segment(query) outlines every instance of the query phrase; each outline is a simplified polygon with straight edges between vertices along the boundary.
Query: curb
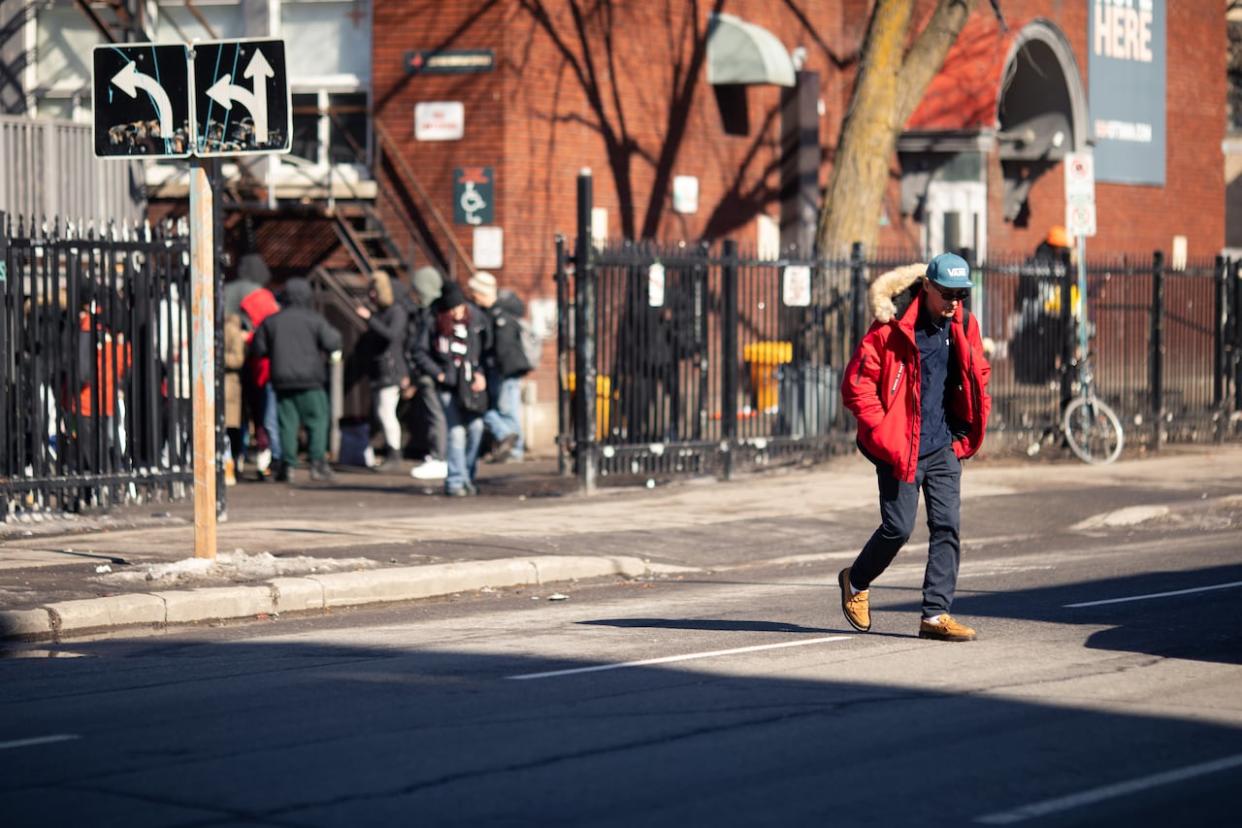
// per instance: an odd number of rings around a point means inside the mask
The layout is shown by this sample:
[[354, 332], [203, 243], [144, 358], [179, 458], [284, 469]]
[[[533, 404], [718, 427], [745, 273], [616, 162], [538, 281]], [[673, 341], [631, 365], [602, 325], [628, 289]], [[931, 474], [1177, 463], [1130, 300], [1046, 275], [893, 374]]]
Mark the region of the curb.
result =
[[67, 633], [82, 634], [136, 626], [160, 626], [245, 618], [267, 614], [321, 612], [334, 608], [408, 601], [483, 589], [541, 585], [553, 582], [615, 576], [631, 579], [657, 574], [696, 571], [690, 568], [650, 564], [640, 558], [624, 556], [535, 556], [326, 574], [312, 577], [280, 577], [252, 585], [136, 593], [50, 603], [36, 609], [0, 611], [0, 641], [58, 639]]

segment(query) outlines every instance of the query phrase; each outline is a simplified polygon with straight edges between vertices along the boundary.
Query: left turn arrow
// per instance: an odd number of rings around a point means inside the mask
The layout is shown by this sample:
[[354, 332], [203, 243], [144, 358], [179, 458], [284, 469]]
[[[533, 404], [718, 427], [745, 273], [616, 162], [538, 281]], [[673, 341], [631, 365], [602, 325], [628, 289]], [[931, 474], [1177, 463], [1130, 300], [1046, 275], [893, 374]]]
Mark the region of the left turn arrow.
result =
[[138, 89], [146, 91], [151, 97], [156, 108], [161, 138], [169, 139], [173, 137], [173, 128], [172, 105], [167, 93], [154, 78], [137, 71], [136, 64], [131, 61], [111, 79], [111, 82], [132, 98], [136, 98]]

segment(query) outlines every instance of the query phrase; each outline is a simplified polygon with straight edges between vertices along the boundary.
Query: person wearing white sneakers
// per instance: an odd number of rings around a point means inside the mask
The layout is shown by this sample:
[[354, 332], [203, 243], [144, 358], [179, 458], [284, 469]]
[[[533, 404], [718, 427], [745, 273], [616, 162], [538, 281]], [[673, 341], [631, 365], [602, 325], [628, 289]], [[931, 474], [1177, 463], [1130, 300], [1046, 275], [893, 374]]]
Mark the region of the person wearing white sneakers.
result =
[[959, 256], [945, 252], [926, 265], [911, 265], [880, 275], [868, 290], [874, 320], [846, 369], [842, 387], [843, 402], [858, 420], [857, 445], [876, 467], [880, 497], [881, 522], [852, 565], [838, 573], [842, 612], [853, 628], [866, 633], [871, 627], [869, 588], [892, 561], [911, 535], [917, 514], [920, 488], [925, 496], [930, 536], [919, 637], [945, 641], [971, 641], [977, 632], [949, 615], [960, 565], [960, 499], [961, 461], [977, 453], [983, 440], [991, 404], [987, 389], [991, 369], [984, 356], [979, 324], [963, 306], [972, 289], [969, 264]]
[[447, 425], [444, 411], [438, 395], [434, 373], [428, 373], [434, 366], [419, 362], [418, 353], [427, 331], [434, 326], [434, 315], [430, 306], [442, 295], [443, 279], [434, 267], [424, 266], [416, 270], [412, 278], [412, 291], [409, 295], [414, 304], [409, 309], [409, 332], [406, 344], [407, 362], [411, 369], [411, 381], [406, 385], [405, 394], [413, 396], [420, 415], [417, 420], [424, 425], [428, 454], [409, 471], [412, 478], [425, 481], [444, 481], [448, 470], [446, 459]]

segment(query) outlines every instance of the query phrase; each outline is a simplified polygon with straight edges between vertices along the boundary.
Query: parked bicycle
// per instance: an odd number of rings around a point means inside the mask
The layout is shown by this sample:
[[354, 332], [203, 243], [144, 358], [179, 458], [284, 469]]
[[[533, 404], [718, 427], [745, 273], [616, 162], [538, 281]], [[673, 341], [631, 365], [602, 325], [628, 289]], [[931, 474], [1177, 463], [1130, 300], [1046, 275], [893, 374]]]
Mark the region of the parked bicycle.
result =
[[1106, 464], [1115, 461], [1124, 447], [1124, 432], [1119, 419], [1113, 410], [1096, 395], [1089, 357], [1080, 358], [1077, 368], [1077, 393], [1064, 408], [1060, 426], [1066, 442], [1073, 453], [1085, 462], [1093, 464]]
[[1061, 418], [1057, 426], [1048, 428], [1028, 449], [1028, 456], [1038, 453], [1043, 442], [1059, 432], [1074, 455], [1088, 464], [1107, 464], [1117, 460], [1124, 447], [1124, 430], [1114, 410], [1096, 395], [1091, 364], [1088, 334], [1091, 330], [1087, 314], [1088, 306], [1085, 273], [1080, 268], [1077, 293], [1081, 300], [1080, 317], [1078, 321], [1078, 359], [1074, 367], [1076, 374], [1074, 396], [1063, 402]]

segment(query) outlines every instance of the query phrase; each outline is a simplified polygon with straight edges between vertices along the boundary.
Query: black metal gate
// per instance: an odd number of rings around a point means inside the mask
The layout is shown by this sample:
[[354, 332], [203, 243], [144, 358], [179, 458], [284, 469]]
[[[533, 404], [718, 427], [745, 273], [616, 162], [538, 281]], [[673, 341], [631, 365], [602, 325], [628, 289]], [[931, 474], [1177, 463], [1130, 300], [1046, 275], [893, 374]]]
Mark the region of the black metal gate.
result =
[[[558, 454], [562, 474], [576, 473], [589, 491], [599, 476], [731, 475], [738, 468], [812, 460], [853, 444], [854, 426], [840, 406], [840, 374], [871, 319], [865, 305], [869, 277], [910, 262], [905, 255], [873, 255], [865, 260], [857, 243], [847, 261], [762, 257], [731, 242], [709, 244], [597, 243], [590, 238], [591, 178], [579, 177], [579, 232], [573, 249], [558, 238]], [[1238, 263], [1223, 258], [1185, 262], [1170, 270], [1159, 253], [1137, 257], [1100, 257], [1086, 261], [1092, 354], [1098, 391], [1122, 414], [1129, 444], [1157, 450], [1163, 441], [1205, 442], [1242, 436], [1242, 277]], [[1067, 256], [1054, 267], [1023, 256], [998, 254], [973, 265], [975, 288], [968, 306], [979, 322], [992, 371], [988, 451], [1026, 451], [1055, 425], [1074, 388], [1078, 326], [1076, 277]]]
[[[559, 456], [565, 473], [571, 461], [589, 489], [598, 475], [660, 476], [672, 474], [718, 474], [727, 478], [738, 468], [815, 459], [852, 440], [839, 405], [839, 370], [849, 358], [859, 313], [851, 301], [851, 284], [860, 277], [861, 261], [767, 260], [729, 240], [717, 246], [620, 242], [596, 247], [582, 231], [572, 256], [558, 240], [559, 335]], [[589, 184], [581, 197], [589, 215]]]
[[191, 441], [189, 275], [188, 238], [132, 226], [82, 232], [57, 224], [11, 223], [0, 213], [0, 478], [0, 521], [17, 512], [54, 508], [76, 510], [84, 506], [175, 494], [177, 488], [192, 481]]

